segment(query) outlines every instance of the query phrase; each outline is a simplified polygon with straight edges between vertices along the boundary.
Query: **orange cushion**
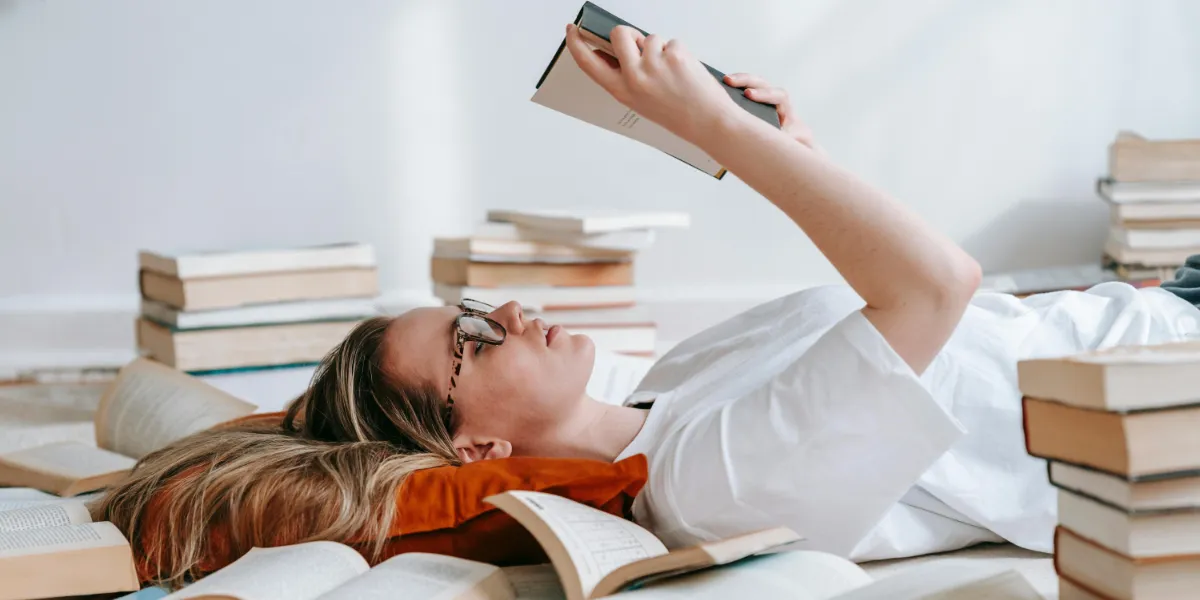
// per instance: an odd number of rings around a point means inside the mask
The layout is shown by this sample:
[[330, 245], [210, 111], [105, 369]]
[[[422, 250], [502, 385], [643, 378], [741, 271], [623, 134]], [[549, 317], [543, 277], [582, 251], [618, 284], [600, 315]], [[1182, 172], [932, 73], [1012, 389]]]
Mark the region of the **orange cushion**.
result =
[[[564, 459], [527, 457], [482, 461], [456, 467], [448, 466], [413, 472], [395, 493], [396, 513], [381, 560], [406, 552], [431, 552], [502, 565], [546, 563], [547, 557], [532, 536], [511, 517], [483, 501], [485, 497], [511, 490], [541, 491], [569, 498], [627, 519], [633, 499], [647, 481], [646, 457], [639, 455], [614, 463], [584, 459]], [[238, 558], [228, 542], [227, 523], [211, 523], [207, 555], [199, 566], [204, 573], [216, 570]], [[143, 550], [163, 541], [168, 533], [158, 520], [161, 498], [154, 498], [148, 506], [139, 537]], [[308, 537], [295, 526], [303, 519], [291, 520], [281, 514], [281, 521], [271, 528], [273, 545], [287, 545]], [[155, 494], [168, 494], [175, 485], [191, 486], [204, 469], [191, 468], [179, 474]], [[283, 412], [247, 416], [228, 424], [254, 421], [263, 424], [282, 421]], [[139, 574], [144, 580], [151, 579], [150, 564], [139, 564]], [[346, 540], [366, 554], [367, 539]], [[287, 499], [280, 499], [281, 510], [287, 511]]]
[[548, 560], [533, 536], [511, 517], [483, 501], [488, 496], [512, 490], [538, 491], [566, 497], [628, 519], [632, 500], [647, 481], [647, 464], [644, 456], [638, 455], [615, 463], [581, 459], [513, 458], [475, 462], [459, 467], [440, 467], [412, 473], [396, 494], [398, 516], [391, 529], [392, 540], [388, 543], [382, 559], [405, 552], [432, 552], [501, 565], [534, 564]]

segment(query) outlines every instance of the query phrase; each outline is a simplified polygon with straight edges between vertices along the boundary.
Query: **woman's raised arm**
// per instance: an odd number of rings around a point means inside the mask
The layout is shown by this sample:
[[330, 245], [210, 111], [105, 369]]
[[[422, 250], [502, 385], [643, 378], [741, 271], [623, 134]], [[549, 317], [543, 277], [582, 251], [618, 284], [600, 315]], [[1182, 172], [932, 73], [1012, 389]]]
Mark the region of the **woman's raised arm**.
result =
[[[617, 61], [609, 60], [589, 48], [573, 25], [567, 27], [567, 47], [583, 70], [621, 103], [701, 148], [780, 209], [802, 229], [866, 303], [863, 313], [905, 362], [917, 373], [923, 372], [949, 338], [980, 281], [978, 264], [952, 241], [929, 226], [908, 208], [828, 160], [821, 152], [754, 117], [738, 107], [701, 64], [678, 41], [643, 35], [629, 27], [617, 27], [610, 33]], [[780, 91], [762, 87], [761, 97], [750, 91], [750, 98], [769, 102]], [[792, 117], [785, 97], [779, 110], [784, 120]]]

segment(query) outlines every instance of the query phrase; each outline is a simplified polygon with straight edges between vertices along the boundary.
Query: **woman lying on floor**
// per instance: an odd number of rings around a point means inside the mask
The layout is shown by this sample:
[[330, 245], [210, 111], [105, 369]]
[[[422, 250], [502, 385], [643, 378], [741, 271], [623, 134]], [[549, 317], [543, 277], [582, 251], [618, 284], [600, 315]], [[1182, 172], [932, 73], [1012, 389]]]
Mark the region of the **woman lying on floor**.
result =
[[[778, 106], [782, 130], [745, 114], [680, 43], [619, 28], [611, 34], [619, 65], [593, 54], [569, 26], [566, 46], [590, 76], [625, 105], [702, 148], [797, 223], [850, 284], [806, 290], [762, 305], [681, 343], [657, 363], [624, 406], [609, 406], [584, 395], [595, 355], [591, 340], [525, 317], [516, 303], [494, 308], [474, 302], [411, 311], [393, 319], [376, 318], [362, 324], [323, 362], [308, 392], [291, 408], [287, 419], [300, 433], [265, 449], [235, 431], [224, 438], [208, 436], [153, 456], [126, 485], [112, 492], [103, 510], [127, 524], [146, 508], [149, 481], [222, 444], [226, 450], [242, 436], [254, 452], [209, 474], [213, 485], [238, 486], [291, 464], [295, 457], [343, 446], [346, 451], [326, 461], [344, 503], [311, 509], [334, 511], [343, 534], [376, 523], [403, 477], [414, 469], [516, 456], [571, 457], [613, 461], [639, 453], [648, 456], [649, 481], [634, 503], [634, 517], [672, 546], [783, 524], [805, 535], [807, 547], [863, 560], [918, 555], [1001, 539], [1035, 550], [1050, 551], [1056, 501], [1042, 462], [1024, 453], [1015, 363], [1026, 357], [1063, 355], [1106, 346], [1173, 341], [1197, 333], [1200, 310], [1168, 291], [1107, 282], [1086, 292], [1062, 292], [1026, 298], [976, 293], [981, 269], [970, 256], [899, 203], [840, 168], [817, 149], [780, 90], [749, 74], [727, 78], [750, 98]], [[166, 541], [184, 559], [200, 542], [192, 535]], [[204, 507], [184, 507], [180, 513], [204, 521]]]

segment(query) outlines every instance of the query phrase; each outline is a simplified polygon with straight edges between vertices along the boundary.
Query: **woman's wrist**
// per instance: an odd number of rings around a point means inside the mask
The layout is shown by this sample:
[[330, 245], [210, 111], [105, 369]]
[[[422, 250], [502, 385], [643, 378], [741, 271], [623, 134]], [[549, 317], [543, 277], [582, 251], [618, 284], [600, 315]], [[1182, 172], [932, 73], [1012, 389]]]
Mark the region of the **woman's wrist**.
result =
[[755, 118], [739, 106], [734, 105], [729, 109], [718, 111], [696, 126], [696, 132], [690, 141], [716, 159], [715, 153], [719, 153], [720, 149], [728, 146], [731, 140], [746, 134], [753, 125], [750, 121]]

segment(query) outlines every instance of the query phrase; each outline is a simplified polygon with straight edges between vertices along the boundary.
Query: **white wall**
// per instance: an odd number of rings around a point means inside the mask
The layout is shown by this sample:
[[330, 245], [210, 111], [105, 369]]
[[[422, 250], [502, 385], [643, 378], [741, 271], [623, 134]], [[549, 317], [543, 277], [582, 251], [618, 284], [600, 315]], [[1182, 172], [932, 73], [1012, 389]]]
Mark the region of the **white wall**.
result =
[[[381, 253], [384, 287], [394, 299], [416, 299], [428, 294], [427, 261], [432, 235], [464, 234], [489, 206], [606, 206], [687, 210], [694, 216], [691, 230], [667, 233], [637, 264], [637, 278], [651, 300], [714, 298], [749, 302], [785, 290], [839, 279], [813, 247], [781, 214], [733, 177], [717, 183], [667, 156], [532, 104], [528, 97], [581, 1], [314, 0], [76, 1], [0, 0], [0, 316], [0, 362], [41, 343], [49, 353], [85, 326], [60, 324], [51, 334], [28, 334], [33, 319], [66, 324], [54, 315], [104, 313], [108, 320], [77, 346], [128, 346], [126, 317], [136, 306], [135, 253], [138, 248], [195, 248], [301, 244], [353, 239], [373, 242]], [[756, 71], [791, 90], [797, 107], [835, 158], [896, 196], [956, 239], [989, 270], [1095, 260], [1099, 252], [1107, 215], [1090, 190], [1104, 168], [1105, 146], [1119, 127], [1158, 137], [1200, 136], [1200, 3], [1185, 1], [772, 0], [604, 0], [601, 5], [647, 29], [684, 39], [698, 56], [719, 69]]]

